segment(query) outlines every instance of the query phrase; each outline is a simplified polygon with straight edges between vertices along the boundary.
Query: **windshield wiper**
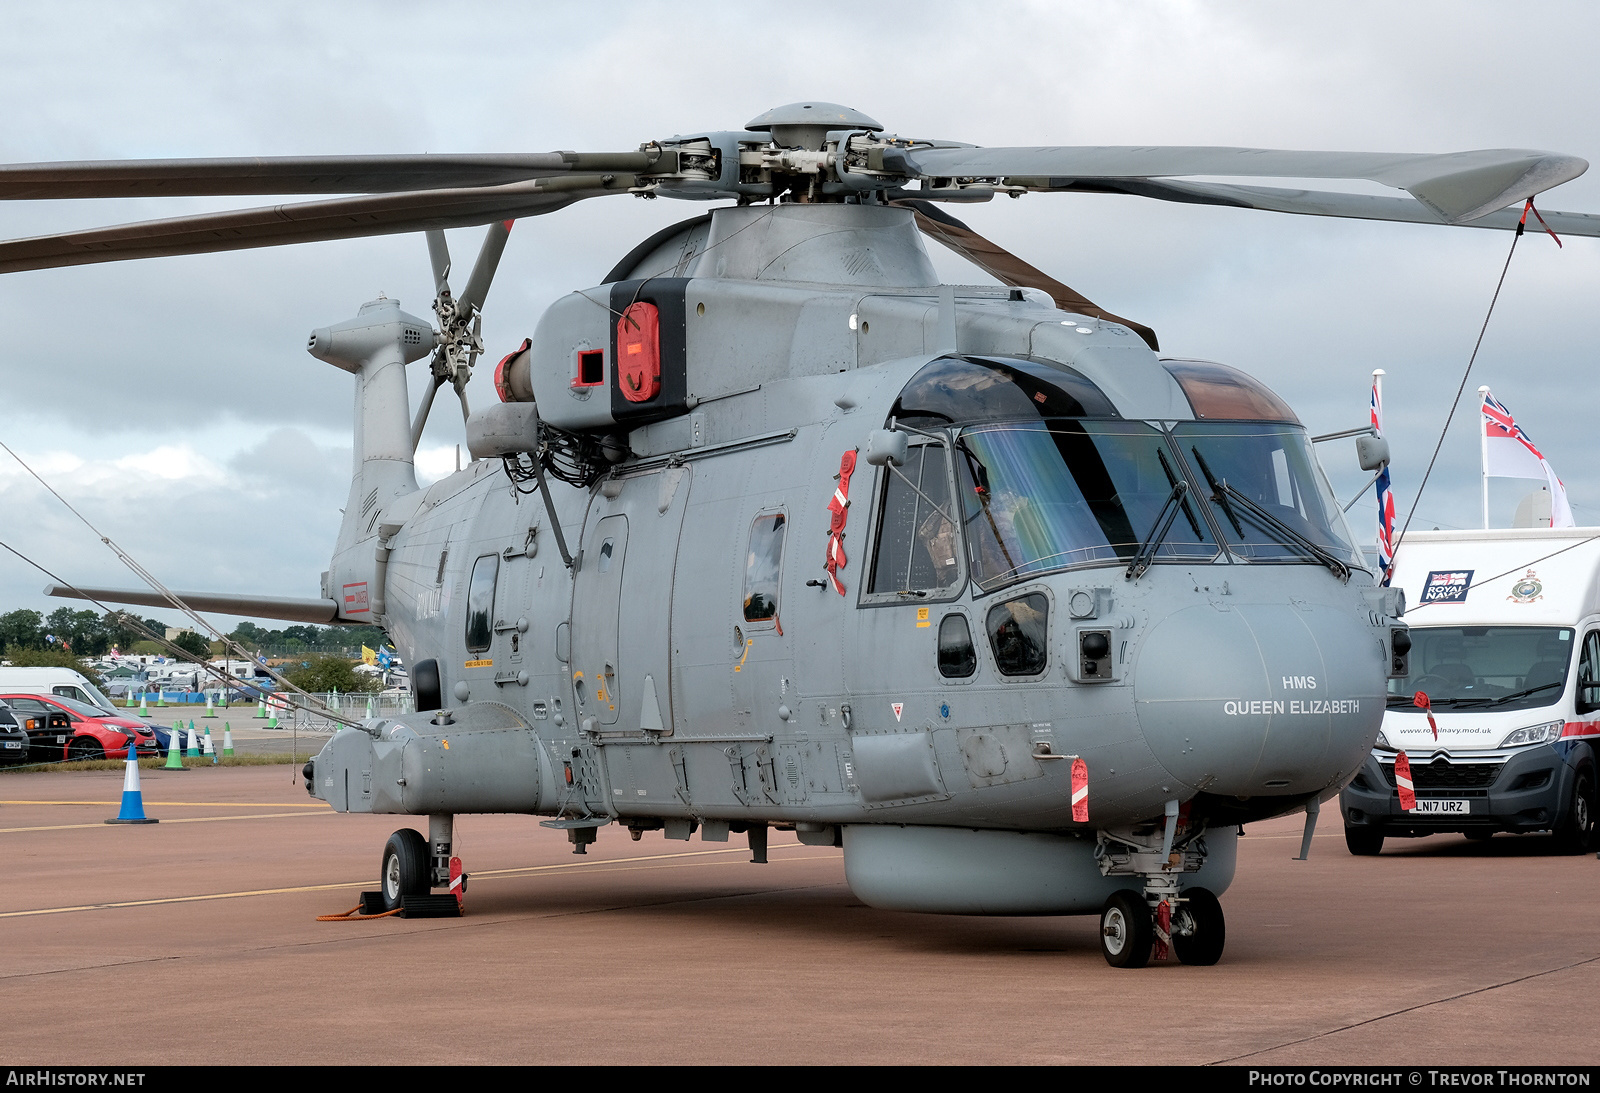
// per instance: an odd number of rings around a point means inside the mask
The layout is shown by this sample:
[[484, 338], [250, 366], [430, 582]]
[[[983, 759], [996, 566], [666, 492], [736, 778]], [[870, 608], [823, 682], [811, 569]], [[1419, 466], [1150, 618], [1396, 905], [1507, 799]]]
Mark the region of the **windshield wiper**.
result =
[[1139, 549], [1125, 572], [1125, 579], [1136, 580], [1146, 571], [1175, 519], [1188, 489], [1187, 482], [1174, 481], [1171, 491], [1157, 517], [1149, 537], [1140, 545]]
[[1528, 696], [1540, 691], [1558, 687], [1564, 687], [1564, 680], [1544, 684], [1508, 694], [1492, 700], [1492, 705], [1498, 705], [1514, 699]]
[[1244, 532], [1227, 501], [1232, 498], [1252, 517], [1270, 531], [1275, 531], [1292, 545], [1306, 551], [1315, 560], [1327, 567], [1342, 581], [1348, 581], [1350, 574], [1348, 566], [1302, 533], [1291, 527], [1248, 496], [1229, 486], [1225, 479], [1219, 483], [1212, 475], [1197, 448], [1192, 448], [1204, 474], [1214, 491], [1213, 499], [1223, 506], [1241, 539]]

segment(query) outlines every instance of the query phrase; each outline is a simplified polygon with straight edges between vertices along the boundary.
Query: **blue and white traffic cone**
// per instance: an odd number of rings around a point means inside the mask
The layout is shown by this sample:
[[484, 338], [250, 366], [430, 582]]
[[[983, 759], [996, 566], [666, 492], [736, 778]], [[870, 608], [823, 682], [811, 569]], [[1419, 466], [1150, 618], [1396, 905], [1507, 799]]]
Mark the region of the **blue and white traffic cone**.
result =
[[108, 824], [144, 824], [159, 823], [157, 819], [147, 818], [144, 813], [140, 783], [136, 740], [130, 739], [125, 770], [125, 778], [119, 816], [103, 821]]

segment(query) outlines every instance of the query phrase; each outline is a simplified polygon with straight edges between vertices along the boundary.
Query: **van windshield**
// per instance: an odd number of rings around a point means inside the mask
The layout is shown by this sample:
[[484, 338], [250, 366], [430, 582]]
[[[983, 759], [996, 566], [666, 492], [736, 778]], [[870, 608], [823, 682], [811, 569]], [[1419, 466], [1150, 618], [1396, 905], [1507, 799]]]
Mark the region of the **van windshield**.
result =
[[1411, 627], [1410, 675], [1389, 680], [1389, 708], [1412, 707], [1416, 691], [1426, 693], [1432, 705], [1448, 709], [1481, 709], [1514, 710], [1549, 706], [1562, 699], [1574, 648], [1572, 628], [1460, 626], [1456, 627]]

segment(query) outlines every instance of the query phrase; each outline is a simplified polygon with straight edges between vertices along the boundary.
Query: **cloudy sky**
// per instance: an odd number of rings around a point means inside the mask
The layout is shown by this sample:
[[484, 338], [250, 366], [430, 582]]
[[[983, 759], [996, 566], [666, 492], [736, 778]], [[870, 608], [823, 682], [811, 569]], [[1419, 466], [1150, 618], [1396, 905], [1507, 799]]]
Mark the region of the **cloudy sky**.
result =
[[[983, 3], [513, 3], [65, 3], [8, 8], [0, 50], [0, 87], [10, 108], [0, 135], [0, 162], [206, 156], [627, 149], [676, 132], [736, 128], [771, 106], [808, 97], [847, 103], [899, 133], [991, 144], [1196, 144], [1434, 152], [1480, 147], [1542, 147], [1600, 162], [1600, 70], [1586, 54], [1600, 34], [1600, 7], [1583, 3]], [[0, 277], [1, 436], [100, 527], [174, 587], [311, 596], [328, 558], [348, 480], [351, 377], [304, 354], [309, 329], [345, 318], [380, 291], [425, 316], [431, 289], [425, 242], [415, 235], [17, 274]], [[1405, 514], [1466, 363], [1511, 239], [1501, 232], [1332, 221], [1105, 196], [1033, 196], [957, 210], [972, 225], [1108, 308], [1154, 326], [1166, 352], [1232, 362], [1274, 385], [1315, 433], [1363, 424], [1370, 370], [1384, 368], [1397, 493]], [[1460, 412], [1416, 516], [1416, 526], [1475, 526], [1479, 520], [1474, 388], [1488, 382], [1543, 448], [1567, 484], [1579, 523], [1600, 524], [1593, 361], [1599, 341], [1600, 240], [1529, 238], [1520, 245]], [[518, 343], [556, 296], [595, 283], [640, 237], [697, 209], [618, 196], [518, 224], [488, 303], [484, 335], [493, 360]], [[89, 532], [0, 453], [4, 540], [84, 584], [137, 584]], [[8, 238], [220, 207], [223, 201], [146, 200], [130, 202], [27, 202], [0, 207], [0, 232]], [[0, 608], [53, 609], [36, 572], [0, 555]], [[436, 413], [424, 439], [423, 476], [447, 472], [463, 436], [458, 414]], [[1550, 209], [1600, 212], [1600, 170], [1543, 197]], [[1323, 447], [1336, 490], [1347, 498], [1363, 481], [1348, 443]], [[947, 280], [983, 278], [933, 247]], [[451, 233], [458, 267], [469, 263], [477, 233]], [[493, 397], [486, 367], [470, 390], [475, 405]], [[1370, 539], [1371, 503], [1352, 510], [1357, 530]]]

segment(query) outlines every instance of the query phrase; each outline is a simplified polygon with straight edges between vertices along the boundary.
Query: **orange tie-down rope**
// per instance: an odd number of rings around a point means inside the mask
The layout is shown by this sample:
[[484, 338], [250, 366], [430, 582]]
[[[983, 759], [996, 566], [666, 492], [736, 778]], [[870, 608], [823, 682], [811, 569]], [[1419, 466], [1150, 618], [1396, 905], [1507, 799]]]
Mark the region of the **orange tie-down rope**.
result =
[[362, 909], [360, 903], [345, 912], [337, 914], [316, 916], [316, 921], [321, 922], [350, 921], [369, 921], [399, 914], [403, 908], [398, 908], [377, 914], [369, 915], [360, 915], [356, 914]]

